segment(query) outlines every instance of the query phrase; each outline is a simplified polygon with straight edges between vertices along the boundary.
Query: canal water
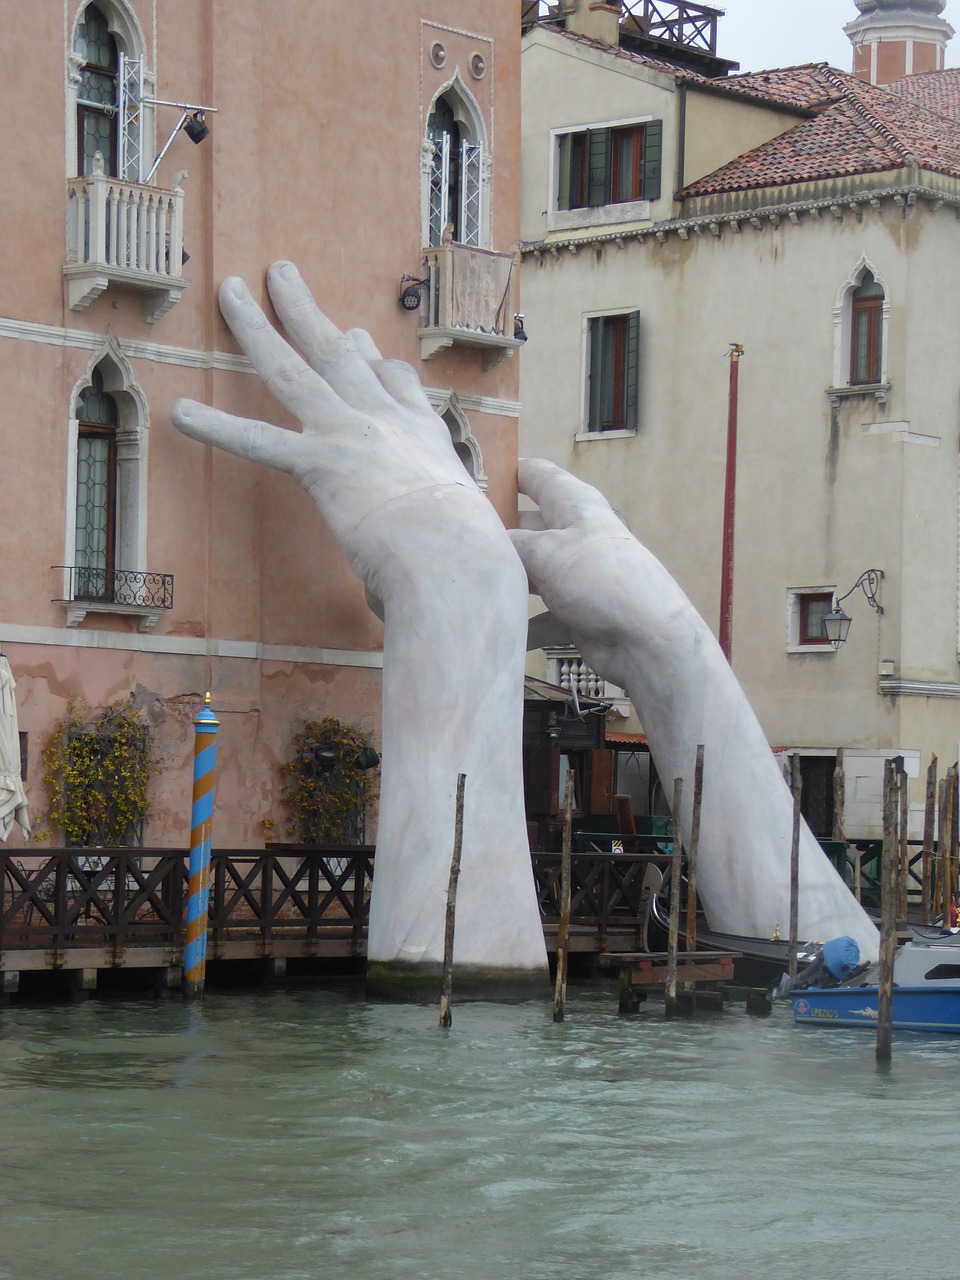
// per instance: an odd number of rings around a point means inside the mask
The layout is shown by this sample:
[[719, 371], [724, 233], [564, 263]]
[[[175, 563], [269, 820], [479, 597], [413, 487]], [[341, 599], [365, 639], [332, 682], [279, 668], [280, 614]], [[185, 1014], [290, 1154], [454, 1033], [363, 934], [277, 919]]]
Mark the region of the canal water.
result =
[[440, 1032], [433, 1008], [369, 1004], [344, 994], [302, 989], [256, 994], [209, 992], [201, 1007], [133, 1001], [0, 1009], [0, 1277], [4, 1280], [166, 1280], [341, 1280], [658, 1280], [923, 1276], [925, 1280], [952, 1280], [960, 1271], [955, 1202], [960, 1179], [957, 1093], [959, 1040], [899, 1034], [890, 1071], [876, 1069], [870, 1034], [792, 1026], [786, 1008], [756, 1021], [739, 1009], [668, 1024], [654, 1002], [635, 1017], [619, 1018], [615, 991], [572, 988], [567, 1021], [555, 1026], [548, 1003], [455, 1005], [452, 1030]]

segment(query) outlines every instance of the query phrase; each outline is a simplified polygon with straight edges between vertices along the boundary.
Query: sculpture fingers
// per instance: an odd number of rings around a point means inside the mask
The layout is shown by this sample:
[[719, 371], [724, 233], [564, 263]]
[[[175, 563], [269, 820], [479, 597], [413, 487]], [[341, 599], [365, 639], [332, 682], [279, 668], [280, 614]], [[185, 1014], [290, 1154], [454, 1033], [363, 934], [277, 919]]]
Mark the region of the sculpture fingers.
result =
[[555, 580], [565, 558], [576, 553], [580, 544], [578, 539], [571, 541], [562, 530], [535, 531], [526, 529], [510, 529], [508, 533], [527, 573], [531, 588], [539, 594], [541, 585]]
[[382, 413], [395, 406], [350, 335], [344, 333], [321, 311], [295, 265], [290, 262], [276, 262], [267, 271], [267, 281], [271, 299], [286, 330], [308, 363], [340, 397], [344, 403], [362, 414]]
[[283, 338], [272, 325], [252, 297], [243, 281], [237, 277], [227, 277], [220, 286], [219, 299], [221, 310], [231, 330], [275, 398], [306, 427], [334, 426], [352, 422], [358, 425], [363, 421]]
[[392, 398], [404, 408], [436, 421], [438, 415], [429, 400], [414, 368], [405, 361], [384, 359], [367, 331], [357, 328], [348, 331], [348, 337], [352, 339], [358, 351], [366, 361], [381, 384]]
[[206, 444], [214, 445], [227, 451], [295, 475], [304, 467], [304, 437], [295, 431], [286, 430], [258, 420], [243, 419], [188, 399], [178, 399], [171, 407], [171, 418], [174, 425], [182, 434]]
[[600, 492], [584, 482], [575, 478], [556, 464], [542, 459], [521, 459], [518, 468], [519, 491], [537, 502], [547, 527], [557, 529], [590, 526], [613, 528], [623, 531], [623, 523]]

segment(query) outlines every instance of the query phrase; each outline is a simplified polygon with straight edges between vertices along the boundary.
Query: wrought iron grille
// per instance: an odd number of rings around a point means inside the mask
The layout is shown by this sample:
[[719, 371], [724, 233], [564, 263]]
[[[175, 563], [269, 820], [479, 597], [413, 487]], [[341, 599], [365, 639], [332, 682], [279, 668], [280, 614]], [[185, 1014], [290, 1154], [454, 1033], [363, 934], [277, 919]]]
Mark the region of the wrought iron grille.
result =
[[73, 600], [96, 600], [114, 604], [159, 609], [172, 609], [174, 575], [132, 570], [113, 570], [79, 565], [57, 567], [70, 573], [66, 598]]

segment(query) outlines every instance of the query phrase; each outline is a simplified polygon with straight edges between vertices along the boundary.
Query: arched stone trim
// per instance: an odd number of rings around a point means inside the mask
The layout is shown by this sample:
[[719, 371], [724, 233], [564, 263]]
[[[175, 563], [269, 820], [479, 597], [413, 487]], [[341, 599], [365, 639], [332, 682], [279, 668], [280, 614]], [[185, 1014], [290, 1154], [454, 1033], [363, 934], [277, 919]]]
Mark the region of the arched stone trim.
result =
[[465, 469], [483, 493], [487, 493], [488, 479], [484, 471], [481, 451], [455, 392], [451, 392], [447, 399], [436, 411], [448, 427], [455, 450]]
[[889, 321], [891, 306], [887, 282], [866, 254], [861, 254], [860, 258], [839, 289], [833, 311], [834, 339], [833, 387], [844, 387], [850, 384], [850, 357], [852, 333], [851, 316], [852, 297], [866, 272], [870, 272], [883, 290], [881, 329], [881, 369], [880, 382], [885, 385], [888, 381]]
[[68, 429], [66, 516], [64, 565], [73, 566], [76, 548], [76, 483], [79, 424], [77, 416], [77, 403], [81, 391], [91, 384], [94, 369], [99, 368], [105, 391], [112, 396], [117, 406], [116, 568], [137, 571], [146, 571], [147, 512], [146, 508], [149, 423], [149, 407], [145, 395], [135, 380], [130, 362], [114, 336], [110, 335], [90, 358], [84, 376], [76, 382], [71, 392]]
[[[142, 58], [144, 62], [144, 93], [146, 97], [156, 97], [156, 71], [147, 67], [147, 45], [140, 22], [132, 9], [121, 0], [92, 0], [103, 14], [120, 51], [130, 58]], [[77, 177], [77, 98], [82, 60], [73, 52], [77, 28], [91, 0], [83, 0], [74, 8], [73, 19], [67, 26], [65, 48], [65, 157], [67, 177]], [[143, 108], [143, 150], [151, 156], [156, 152], [156, 110], [152, 105]]]
[[[424, 117], [428, 121], [438, 100], [444, 97], [451, 108], [462, 137], [468, 141], [482, 146], [482, 184], [480, 245], [488, 248], [492, 242], [491, 212], [492, 162], [491, 145], [480, 108], [474, 96], [463, 80], [458, 67], [453, 76], [435, 94]], [[425, 131], [421, 145], [421, 204], [422, 246], [430, 244], [430, 181], [433, 158], [433, 147]]]

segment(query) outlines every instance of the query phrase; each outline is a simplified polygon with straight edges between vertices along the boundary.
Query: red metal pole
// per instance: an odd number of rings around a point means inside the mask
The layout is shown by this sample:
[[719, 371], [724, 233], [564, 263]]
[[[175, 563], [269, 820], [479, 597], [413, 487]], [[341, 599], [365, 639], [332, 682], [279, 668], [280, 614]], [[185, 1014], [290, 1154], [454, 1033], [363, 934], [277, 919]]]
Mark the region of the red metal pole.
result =
[[738, 396], [738, 379], [739, 361], [745, 349], [741, 343], [732, 343], [730, 349], [727, 444], [725, 478], [719, 626], [719, 644], [727, 660], [731, 661], [734, 558], [734, 545]]

